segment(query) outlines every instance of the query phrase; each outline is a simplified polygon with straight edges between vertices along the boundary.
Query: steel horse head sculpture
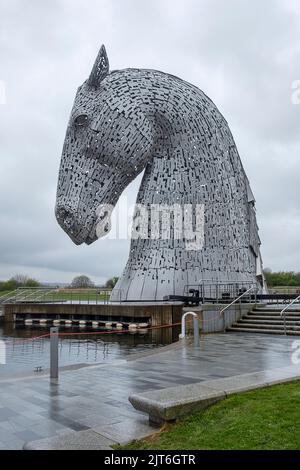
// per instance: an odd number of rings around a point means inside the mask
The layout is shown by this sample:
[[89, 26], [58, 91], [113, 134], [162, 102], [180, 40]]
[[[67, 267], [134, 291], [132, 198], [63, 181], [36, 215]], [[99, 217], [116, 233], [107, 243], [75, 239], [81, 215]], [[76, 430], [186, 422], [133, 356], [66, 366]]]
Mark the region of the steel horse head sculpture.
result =
[[[59, 224], [76, 244], [90, 244], [109, 231], [111, 211], [124, 189], [144, 170], [143, 178], [138, 192], [129, 258], [123, 274], [112, 294], [112, 299], [133, 300], [161, 300], [167, 295], [184, 294], [188, 286], [198, 285], [202, 282], [256, 282], [260, 269], [260, 244], [254, 206], [255, 202], [234, 141], [227, 122], [210, 99], [198, 88], [174, 76], [154, 70], [127, 69], [110, 72], [106, 50], [102, 46], [88, 79], [78, 89], [67, 129], [59, 173], [56, 206], [56, 216]], [[153, 237], [148, 226], [151, 216], [146, 216], [141, 223], [141, 208], [176, 208], [182, 221], [197, 225], [197, 217], [185, 208], [197, 206], [202, 225], [196, 234], [202, 233], [203, 244], [188, 245], [188, 241], [195, 241], [182, 230], [182, 236], [176, 236], [175, 211], [170, 217], [169, 237], [163, 237], [159, 229]]]

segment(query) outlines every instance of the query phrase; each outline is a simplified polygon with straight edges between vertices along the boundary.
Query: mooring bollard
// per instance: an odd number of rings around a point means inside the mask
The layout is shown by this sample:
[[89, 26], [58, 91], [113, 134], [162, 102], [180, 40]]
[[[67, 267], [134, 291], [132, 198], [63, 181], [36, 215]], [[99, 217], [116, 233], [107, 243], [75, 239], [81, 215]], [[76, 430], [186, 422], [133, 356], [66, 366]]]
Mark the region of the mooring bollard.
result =
[[58, 379], [58, 328], [56, 327], [51, 327], [50, 330], [50, 379]]

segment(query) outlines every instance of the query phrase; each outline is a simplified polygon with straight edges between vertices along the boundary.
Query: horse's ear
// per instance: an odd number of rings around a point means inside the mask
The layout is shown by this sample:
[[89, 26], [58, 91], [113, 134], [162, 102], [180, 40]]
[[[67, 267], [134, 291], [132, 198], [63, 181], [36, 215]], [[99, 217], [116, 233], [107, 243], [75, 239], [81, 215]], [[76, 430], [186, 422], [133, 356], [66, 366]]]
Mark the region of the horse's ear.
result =
[[95, 62], [88, 80], [87, 84], [96, 88], [99, 86], [101, 81], [108, 75], [109, 71], [109, 63], [105, 47], [106, 46], [102, 45], [99, 52]]

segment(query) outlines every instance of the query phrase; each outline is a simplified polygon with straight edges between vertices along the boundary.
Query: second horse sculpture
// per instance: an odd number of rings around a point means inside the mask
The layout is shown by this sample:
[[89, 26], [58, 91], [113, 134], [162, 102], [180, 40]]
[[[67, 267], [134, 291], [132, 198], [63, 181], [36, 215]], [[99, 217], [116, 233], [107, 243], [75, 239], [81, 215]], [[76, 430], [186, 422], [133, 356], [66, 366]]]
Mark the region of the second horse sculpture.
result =
[[91, 243], [109, 231], [111, 212], [122, 192], [137, 175], [144, 170], [142, 182], [139, 189], [134, 217], [130, 252], [126, 267], [112, 294], [112, 300], [162, 300], [166, 295], [185, 295], [190, 287], [205, 283], [236, 283], [240, 287], [246, 283], [256, 284], [261, 273], [260, 243], [255, 212], [255, 202], [233, 138], [227, 123], [212, 101], [198, 88], [174, 76], [154, 70], [127, 69], [110, 72], [106, 51], [102, 45], [88, 80], [78, 89], [67, 130], [62, 156], [57, 191], [56, 216], [60, 225], [76, 244]]

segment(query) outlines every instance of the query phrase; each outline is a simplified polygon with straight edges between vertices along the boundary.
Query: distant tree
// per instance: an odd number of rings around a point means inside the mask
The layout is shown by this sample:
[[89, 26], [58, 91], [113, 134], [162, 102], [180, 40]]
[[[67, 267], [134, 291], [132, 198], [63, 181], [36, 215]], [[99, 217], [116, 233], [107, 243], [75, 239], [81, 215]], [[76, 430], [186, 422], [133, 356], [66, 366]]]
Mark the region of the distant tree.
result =
[[28, 278], [25, 284], [26, 287], [33, 287], [31, 288], [39, 287], [41, 285], [40, 282], [32, 278]]
[[105, 285], [106, 288], [114, 288], [119, 278], [115, 276], [116, 277], [113, 277], [107, 280], [106, 284]]
[[273, 272], [268, 270], [264, 270], [264, 273], [267, 284], [269, 287], [282, 286], [300, 286], [300, 272], [295, 272], [291, 271], [287, 272], [282, 271], [278, 272]]
[[18, 288], [19, 287], [29, 287], [33, 288], [35, 287], [39, 287], [41, 284], [36, 280], [27, 276], [27, 275], [18, 274], [6, 281], [1, 281], [0, 284], [0, 291], [12, 291]]
[[1, 282], [1, 291], [12, 291], [16, 289], [17, 288], [17, 284], [15, 280], [11, 279], [3, 282]]
[[10, 282], [13, 286], [15, 284], [16, 287], [38, 287], [41, 285], [40, 282], [32, 278], [25, 274], [17, 274], [14, 276], [8, 281], [6, 282]]
[[10, 279], [15, 281], [18, 287], [25, 286], [27, 281], [29, 280], [29, 276], [28, 276], [24, 274], [16, 274]]
[[265, 275], [267, 273], [272, 273], [272, 270], [268, 267], [267, 266], [264, 270]]
[[94, 284], [89, 277], [84, 275], [79, 275], [81, 276], [77, 276], [72, 280], [71, 285], [72, 288], [89, 288], [94, 287]]

